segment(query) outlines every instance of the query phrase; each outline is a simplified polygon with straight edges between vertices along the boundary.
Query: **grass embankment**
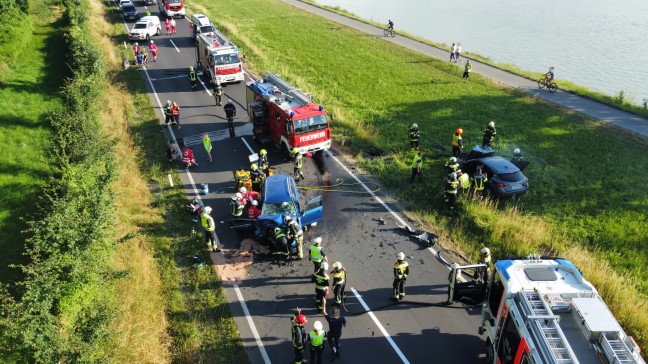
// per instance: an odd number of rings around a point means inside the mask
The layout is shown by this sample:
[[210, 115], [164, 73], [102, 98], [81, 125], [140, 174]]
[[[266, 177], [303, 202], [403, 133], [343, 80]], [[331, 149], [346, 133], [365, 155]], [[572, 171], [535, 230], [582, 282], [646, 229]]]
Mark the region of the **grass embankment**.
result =
[[[648, 102], [644, 98], [640, 105], [636, 104], [638, 100], [632, 100], [626, 92], [622, 90], [617, 94], [613, 96], [602, 93], [563, 79], [558, 79], [557, 82], [561, 90], [567, 91], [616, 108], [625, 111], [639, 115], [644, 117], [648, 117]], [[489, 58], [473, 52], [463, 52], [462, 55], [467, 58], [499, 68], [534, 81], [544, 78], [544, 73], [527, 71], [520, 68], [512, 64], [498, 63]], [[363, 19], [352, 13], [337, 6], [334, 7], [320, 4], [311, 0], [299, 0], [305, 3], [340, 14], [353, 19], [382, 28], [386, 26], [385, 24]], [[444, 50], [449, 50], [451, 45], [436, 42], [398, 30], [398, 34]]]
[[21, 276], [19, 270], [10, 268], [10, 264], [26, 263], [23, 243], [27, 235], [23, 232], [27, 227], [22, 218], [33, 211], [40, 189], [44, 186], [51, 171], [51, 159], [46, 153], [52, 138], [47, 119], [48, 115], [62, 107], [57, 91], [62, 85], [65, 74], [64, 51], [65, 41], [60, 28], [60, 12], [53, 12], [46, 3], [33, 4], [30, 14], [26, 15], [17, 7], [6, 6], [0, 14], [0, 97], [3, 107], [0, 116], [0, 142], [5, 152], [0, 155], [0, 191], [0, 252], [0, 282], [8, 283], [18, 280]]
[[[453, 64], [432, 59], [303, 12], [277, 1], [249, 1], [244, 4], [229, 0], [216, 3], [197, 0], [191, 10], [207, 14], [234, 39], [246, 54], [247, 65], [258, 73], [277, 72], [321, 101], [334, 117], [334, 137], [339, 140], [346, 135], [346, 145], [353, 153], [377, 148], [386, 152], [384, 157], [371, 160], [359, 159], [361, 165], [376, 175], [412, 212], [453, 240], [462, 249], [474, 254], [483, 243], [492, 247], [496, 257], [549, 251], [572, 259], [599, 289], [621, 321], [644, 347], [648, 347], [648, 315], [646, 309], [648, 246], [646, 207], [648, 203], [648, 186], [640, 181], [648, 179], [648, 142], [623, 131], [563, 110], [524, 94], [499, 87], [489, 80], [475, 75], [466, 83], [460, 82], [461, 70]], [[489, 120], [495, 120], [499, 133], [496, 148], [505, 156], [516, 146], [522, 148], [532, 165], [524, 172], [530, 178], [531, 191], [520, 200], [495, 204], [464, 201], [457, 217], [443, 214], [443, 164], [448, 157], [452, 133], [458, 127], [465, 129], [464, 142], [469, 146], [480, 142], [482, 131]], [[427, 183], [403, 188], [409, 176], [409, 165], [412, 155], [407, 149], [407, 126], [413, 122], [419, 123], [426, 157], [425, 170]], [[447, 146], [444, 152], [438, 152], [435, 145]]]
[[[127, 321], [135, 315], [148, 315], [150, 324], [165, 323], [159, 328], [168, 331], [170, 342], [170, 356], [149, 362], [157, 362], [216, 363], [247, 363], [248, 359], [229, 309], [228, 303], [200, 236], [192, 233], [192, 221], [184, 206], [188, 201], [174, 165], [168, 163], [165, 154], [166, 144], [159, 125], [159, 115], [151, 101], [140, 71], [135, 67], [125, 70], [120, 70], [122, 58], [132, 59], [132, 49], [123, 49], [122, 42], [127, 41], [120, 18], [112, 11], [112, 7], [104, 8], [99, 0], [92, 0], [94, 32], [100, 37], [102, 48], [109, 61], [109, 84], [106, 103], [111, 107], [103, 125], [114, 130], [115, 138], [121, 142], [118, 148], [118, 160], [123, 161], [117, 188], [118, 193], [117, 216], [122, 222], [122, 236], [130, 237], [126, 244], [133, 247], [121, 251], [116, 258], [133, 269], [142, 264], [148, 267], [141, 278], [132, 277], [132, 282], [124, 281], [117, 287], [125, 298], [147, 286], [150, 279], [160, 291], [152, 297], [163, 302], [151, 302], [143, 297], [129, 299], [129, 306], [134, 309], [124, 312], [124, 329], [130, 331], [136, 341], [152, 329], [139, 330]], [[194, 255], [206, 263], [202, 268], [193, 267], [192, 262]], [[173, 175], [175, 187], [169, 187], [167, 174]], [[148, 310], [156, 311], [156, 304], [159, 314], [151, 314]], [[131, 359], [120, 362], [136, 362]], [[144, 345], [143, 350], [150, 350]]]

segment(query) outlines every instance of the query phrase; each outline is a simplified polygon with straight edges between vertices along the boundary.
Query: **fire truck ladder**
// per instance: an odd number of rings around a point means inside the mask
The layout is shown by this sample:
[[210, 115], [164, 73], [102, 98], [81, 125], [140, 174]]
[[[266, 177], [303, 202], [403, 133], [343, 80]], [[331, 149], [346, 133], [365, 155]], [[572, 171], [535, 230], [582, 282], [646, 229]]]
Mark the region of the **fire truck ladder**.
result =
[[308, 104], [313, 102], [309, 97], [300, 90], [294, 87], [289, 84], [278, 75], [276, 74], [268, 74], [265, 78], [269, 80], [275, 85], [284, 93], [298, 99], [305, 104]]
[[559, 323], [559, 316], [554, 315], [544, 300], [537, 291], [523, 291], [519, 293], [519, 300], [522, 304], [522, 306], [527, 315], [527, 326], [537, 337], [541, 338], [544, 344], [538, 343], [537, 346], [545, 359], [550, 363], [561, 364], [577, 364], [578, 362], [561, 329]]
[[600, 343], [604, 353], [610, 363], [616, 363], [620, 364], [631, 363], [636, 363], [638, 362], [634, 359], [630, 350], [623, 340], [619, 338], [614, 339], [608, 338], [606, 334], [603, 334]]

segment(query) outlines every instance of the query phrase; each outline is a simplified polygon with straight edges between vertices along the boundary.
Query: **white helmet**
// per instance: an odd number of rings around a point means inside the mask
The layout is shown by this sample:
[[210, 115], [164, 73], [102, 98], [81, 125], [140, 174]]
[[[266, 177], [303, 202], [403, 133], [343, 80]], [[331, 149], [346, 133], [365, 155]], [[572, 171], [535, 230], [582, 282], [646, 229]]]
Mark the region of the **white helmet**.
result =
[[236, 195], [232, 195], [231, 198], [231, 200], [235, 201], [238, 200], [237, 196]]
[[235, 196], [239, 199], [243, 198], [243, 195], [239, 192], [237, 192]]
[[247, 189], [245, 187], [241, 187], [239, 190], [239, 191], [241, 194], [245, 194], [247, 193]]
[[488, 247], [484, 247], [479, 251], [483, 254], [486, 255], [490, 255], [490, 249]]
[[253, 200], [251, 204], [254, 206], [258, 206], [258, 201], [257, 200]]
[[495, 125], [494, 121], [490, 121], [488, 125], [490, 127], [495, 127]]
[[135, 46], [138, 46], [138, 44], [139, 43], [135, 42]]
[[396, 254], [398, 260], [404, 260], [405, 258], [405, 254], [403, 252], [399, 252], [398, 254], [397, 252], [397, 256]]
[[342, 263], [337, 261], [333, 263], [332, 266], [333, 269], [338, 270], [342, 268]]
[[154, 44], [154, 41], [152, 40], [151, 39], [150, 44]]
[[411, 127], [417, 129], [418, 127], [419, 126], [415, 123], [413, 123]]
[[320, 245], [322, 243], [322, 239], [321, 237], [317, 237], [313, 239], [313, 243], [317, 245]]
[[455, 157], [450, 157], [449, 161], [453, 164], [457, 162], [457, 158]]
[[208, 214], [212, 212], [212, 208], [210, 206], [206, 206], [204, 210], [206, 214], [207, 213]]
[[323, 328], [323, 326], [321, 322], [320, 321], [316, 321], [314, 324], [314, 329], [317, 331], [321, 331]]
[[328, 270], [329, 266], [328, 262], [322, 262], [320, 266], [322, 268], [320, 269], [327, 270]]
[[520, 148], [517, 148], [517, 146], [514, 150], [514, 154], [516, 155], [520, 155], [521, 153], [521, 152]]

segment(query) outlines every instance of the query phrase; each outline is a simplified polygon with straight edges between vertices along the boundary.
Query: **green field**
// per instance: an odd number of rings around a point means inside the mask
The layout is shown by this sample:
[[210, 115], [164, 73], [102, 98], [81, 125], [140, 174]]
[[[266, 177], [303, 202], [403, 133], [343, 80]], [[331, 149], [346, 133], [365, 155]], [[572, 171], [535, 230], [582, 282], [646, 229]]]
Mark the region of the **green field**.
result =
[[[58, 17], [47, 5], [34, 2], [31, 7], [31, 17], [34, 21], [32, 34], [30, 22], [21, 21], [21, 27], [13, 30], [9, 20], [0, 26], [7, 42], [2, 42], [0, 69], [0, 98], [3, 106], [0, 115], [0, 142], [5, 152], [0, 155], [0, 191], [0, 238], [0, 282], [14, 281], [20, 277], [17, 269], [8, 268], [8, 264], [18, 264], [26, 261], [22, 255], [25, 237], [23, 233], [26, 225], [22, 219], [34, 211], [41, 187], [46, 183], [51, 171], [51, 162], [47, 153], [51, 136], [47, 117], [52, 111], [61, 107], [60, 99], [57, 93], [65, 75], [64, 57], [65, 41], [57, 23]], [[26, 32], [22, 37], [15, 38], [16, 33]]]
[[[228, 0], [216, 3], [199, 0], [190, 7], [192, 11], [206, 13], [237, 42], [245, 54], [248, 67], [259, 74], [275, 71], [315, 97], [333, 116], [334, 137], [339, 141], [345, 138], [347, 148], [357, 155], [362, 166], [376, 175], [411, 212], [452, 238], [461, 247], [473, 253], [483, 244], [491, 246], [498, 256], [536, 252], [563, 254], [573, 246], [582, 246], [603, 265], [609, 263], [626, 281], [628, 294], [622, 297], [600, 288], [605, 297], [620, 306], [631, 296], [639, 299], [647, 294], [648, 238], [648, 187], [644, 182], [648, 177], [648, 143], [645, 139], [556, 107], [536, 98], [497, 85], [475, 74], [466, 84], [460, 81], [462, 70], [454, 64], [436, 60], [385, 42], [382, 38], [358, 32], [335, 23], [300, 11], [279, 1], [249, 1], [244, 3]], [[442, 202], [443, 163], [449, 156], [449, 147], [453, 131], [459, 127], [464, 128], [464, 144], [471, 146], [480, 142], [483, 129], [490, 120], [496, 121], [498, 137], [495, 147], [502, 156], [510, 155], [514, 147], [521, 147], [531, 164], [525, 173], [530, 179], [531, 191], [520, 200], [495, 203], [463, 202], [459, 216], [448, 216]], [[412, 157], [407, 141], [407, 128], [413, 121], [419, 124], [426, 156], [425, 171], [427, 183], [403, 188], [409, 177], [409, 163]], [[364, 160], [360, 151], [378, 148], [386, 153], [381, 159]], [[596, 276], [598, 268], [582, 267], [593, 282], [605, 282], [606, 276]], [[621, 322], [642, 325], [629, 317], [620, 317]], [[634, 297], [633, 284], [642, 294]]]

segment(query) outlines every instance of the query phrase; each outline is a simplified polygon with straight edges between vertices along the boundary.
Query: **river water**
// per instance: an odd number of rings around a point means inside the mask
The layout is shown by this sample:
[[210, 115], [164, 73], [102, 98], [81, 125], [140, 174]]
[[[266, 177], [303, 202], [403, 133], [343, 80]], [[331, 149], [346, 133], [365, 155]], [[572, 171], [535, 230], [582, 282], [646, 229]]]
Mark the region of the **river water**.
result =
[[623, 90], [627, 99], [639, 104], [648, 97], [648, 0], [393, 0], [316, 0], [319, 4], [339, 7], [366, 19], [386, 24], [389, 18], [394, 22], [396, 31], [401, 30], [436, 42], [449, 44], [460, 42], [464, 52], [474, 52], [490, 58], [496, 62], [511, 64], [525, 70], [543, 72], [554, 65], [557, 83], [564, 79], [610, 95], [617, 95]]

